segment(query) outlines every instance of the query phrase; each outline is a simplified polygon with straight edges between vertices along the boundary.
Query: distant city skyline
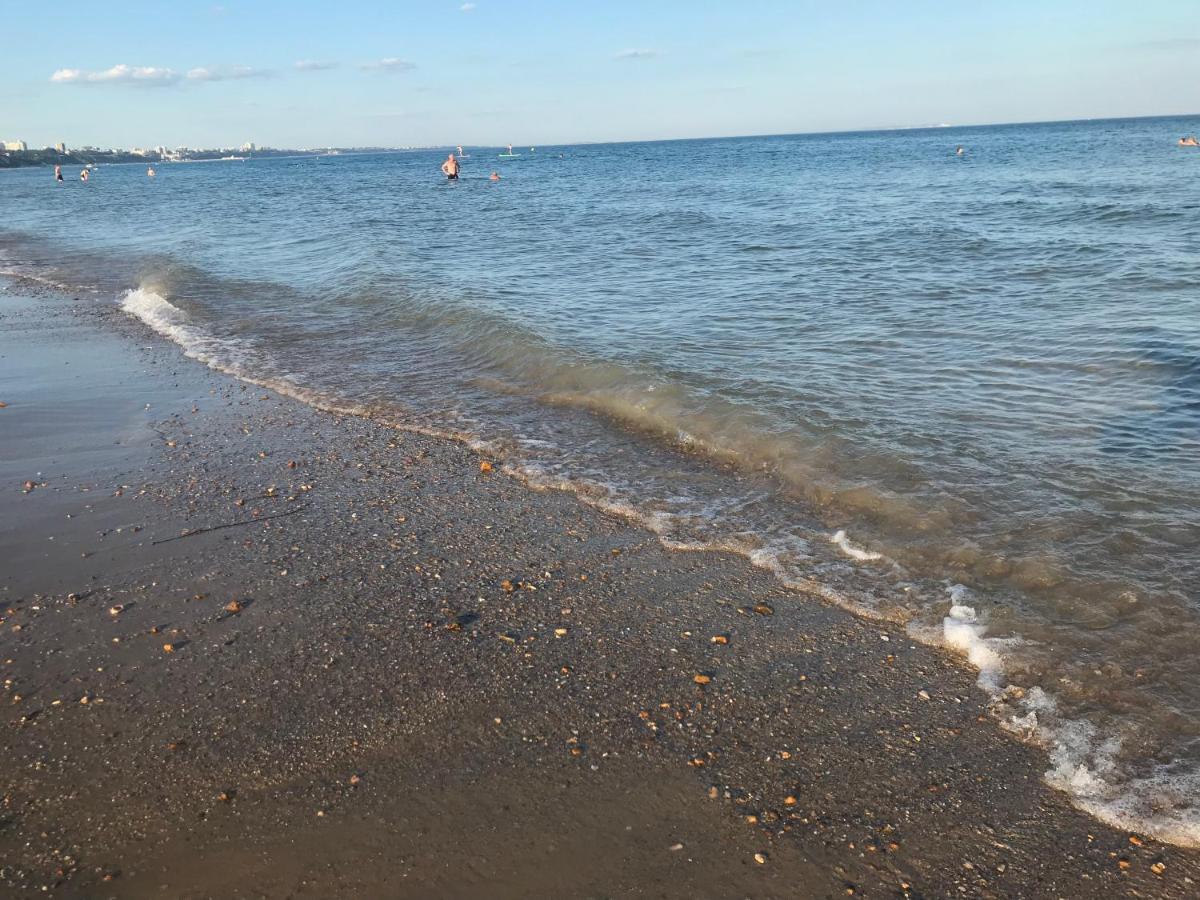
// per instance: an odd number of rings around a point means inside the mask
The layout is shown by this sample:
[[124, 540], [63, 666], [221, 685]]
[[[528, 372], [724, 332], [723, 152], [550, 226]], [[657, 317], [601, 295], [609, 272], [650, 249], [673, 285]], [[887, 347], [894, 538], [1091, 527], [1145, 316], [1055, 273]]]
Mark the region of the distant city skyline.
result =
[[694, 3], [613, 1], [600, 9], [533, 0], [466, 3], [415, 0], [402, 8], [376, 0], [348, 0], [332, 7], [314, 0], [185, 0], [168, 8], [149, 0], [117, 0], [100, 13], [69, 2], [52, 11], [27, 7], [5, 11], [7, 76], [0, 88], [0, 141], [25, 141], [30, 148], [90, 145], [105, 147], [238, 147], [248, 141], [279, 147], [550, 144], [1093, 118], [1200, 113], [1200, 84], [1187, 76], [1200, 42], [1194, 2], [1150, 0], [1140, 3], [1017, 0], [1007, 5], [863, 2], [846, 9], [819, 2]]

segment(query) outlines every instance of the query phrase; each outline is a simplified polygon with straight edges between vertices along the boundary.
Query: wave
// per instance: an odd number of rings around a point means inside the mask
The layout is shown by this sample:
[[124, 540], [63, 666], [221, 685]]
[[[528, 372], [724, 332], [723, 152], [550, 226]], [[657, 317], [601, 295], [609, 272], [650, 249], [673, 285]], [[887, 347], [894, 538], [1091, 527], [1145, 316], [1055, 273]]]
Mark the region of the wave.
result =
[[[940, 644], [966, 658], [978, 672], [977, 684], [990, 696], [992, 711], [1004, 729], [1046, 750], [1052, 767], [1043, 774], [1047, 784], [1069, 795], [1074, 805], [1115, 828], [1134, 831], [1165, 842], [1188, 847], [1200, 847], [1200, 810], [1195, 803], [1200, 791], [1200, 772], [1178, 771], [1176, 766], [1154, 764], [1149, 774], [1131, 777], [1122, 771], [1118, 761], [1123, 742], [1120, 735], [1105, 731], [1092, 722], [1063, 716], [1056, 698], [1040, 685], [1026, 688], [1006, 683], [1006, 670], [1023, 642], [1013, 638], [988, 638], [986, 624], [971, 602], [971, 591], [960, 584], [948, 588], [950, 608], [941, 625]], [[920, 640], [937, 643], [940, 635], [915, 627], [909, 631]]]
[[[1130, 776], [1120, 764], [1121, 737], [1091, 722], [1064, 715], [1051, 691], [1039, 685], [1022, 687], [1009, 682], [1009, 671], [1020, 668], [1025, 642], [1018, 638], [993, 637], [967, 586], [951, 585], [940, 628], [925, 627], [908, 611], [883, 610], [871, 602], [870, 591], [846, 591], [804, 573], [814, 571], [814, 545], [799, 538], [765, 540], [760, 535], [738, 534], [702, 539], [678, 538], [680, 516], [624, 499], [616, 486], [593, 479], [561, 476], [512, 452], [508, 447], [467, 432], [420, 426], [370, 404], [357, 404], [304, 386], [292, 378], [263, 376], [271, 363], [239, 342], [217, 336], [155, 290], [143, 286], [125, 293], [120, 308], [181, 347], [185, 354], [213, 368], [329, 412], [370, 417], [390, 427], [461, 442], [478, 452], [507, 458], [500, 469], [536, 490], [568, 491], [588, 505], [647, 529], [669, 550], [731, 552], [774, 574], [785, 586], [868, 618], [906, 623], [911, 637], [959, 655], [978, 671], [978, 683], [991, 699], [991, 709], [1003, 728], [1046, 750], [1051, 765], [1043, 777], [1047, 784], [1067, 794], [1076, 806], [1108, 824], [1184, 846], [1200, 847], [1200, 809], [1195, 804], [1200, 774], [1160, 764], [1146, 774]], [[625, 424], [669, 436], [676, 444], [728, 460], [739, 459], [739, 451], [722, 442], [720, 428], [689, 405], [695, 400], [671, 385], [630, 381], [628, 370], [586, 360], [563, 366], [560, 359], [526, 352], [517, 369], [542, 379], [545, 402], [565, 403], [615, 418]], [[843, 528], [824, 538], [855, 565], [891, 561], [884, 553], [853, 543]], [[471, 319], [468, 330], [477, 351], [496, 338], [495, 330]], [[759, 450], [750, 467], [781, 456], [779, 450]], [[722, 411], [745, 422], [746, 412], [728, 408]], [[443, 319], [424, 309], [430, 325]]]

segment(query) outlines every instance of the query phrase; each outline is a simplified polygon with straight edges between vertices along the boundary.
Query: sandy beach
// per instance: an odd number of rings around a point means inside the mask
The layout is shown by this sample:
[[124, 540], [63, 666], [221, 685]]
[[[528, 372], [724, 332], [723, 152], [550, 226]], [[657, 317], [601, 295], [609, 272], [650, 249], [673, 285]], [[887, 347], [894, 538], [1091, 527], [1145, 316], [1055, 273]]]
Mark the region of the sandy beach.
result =
[[208, 370], [114, 307], [12, 282], [0, 296], [0, 600], [5, 713], [0, 883], [8, 896], [117, 897], [1195, 897], [1200, 855], [1100, 824], [1042, 783], [1047, 756], [998, 728], [967, 664], [909, 639], [902, 628], [865, 620], [792, 590], [738, 556], [665, 550], [651, 535], [559, 492], [536, 493], [463, 445], [357, 418], [334, 415]]

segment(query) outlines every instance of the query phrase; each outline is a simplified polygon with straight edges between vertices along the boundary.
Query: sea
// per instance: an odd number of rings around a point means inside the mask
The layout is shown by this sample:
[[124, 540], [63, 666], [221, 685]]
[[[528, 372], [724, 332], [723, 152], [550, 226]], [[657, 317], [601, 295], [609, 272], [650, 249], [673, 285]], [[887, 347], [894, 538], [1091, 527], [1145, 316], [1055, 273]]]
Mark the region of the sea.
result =
[[54, 284], [97, 304], [114, 304], [210, 366], [317, 405], [467, 441], [533, 490], [562, 490], [638, 524], [678, 551], [714, 548], [741, 554], [799, 591], [796, 602], [834, 602], [866, 617], [903, 623], [912, 637], [961, 655], [976, 669], [1000, 725], [1048, 751], [1045, 780], [1103, 821], [1182, 845], [1200, 846], [1200, 149], [1175, 145], [1200, 127], [1199, 116], [549, 147], [468, 147], [457, 184], [438, 173], [448, 149], [159, 165], [152, 180], [142, 166], [100, 166], [85, 184], [71, 166], [60, 186], [47, 168], [0, 171], [0, 273]]

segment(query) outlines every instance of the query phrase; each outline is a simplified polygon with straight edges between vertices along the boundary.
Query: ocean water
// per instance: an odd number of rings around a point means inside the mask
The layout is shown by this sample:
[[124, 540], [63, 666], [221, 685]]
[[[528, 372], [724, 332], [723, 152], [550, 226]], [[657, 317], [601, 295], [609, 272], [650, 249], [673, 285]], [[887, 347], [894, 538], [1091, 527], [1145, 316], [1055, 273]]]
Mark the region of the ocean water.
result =
[[463, 437], [538, 489], [565, 489], [654, 530], [669, 547], [733, 549], [797, 587], [865, 614], [905, 622], [913, 636], [963, 654], [977, 667], [1001, 724], [1050, 751], [1047, 780], [1103, 820], [1200, 847], [1200, 189], [1200, 150], [1174, 146], [1179, 135], [1200, 131], [1200, 117], [519, 149], [519, 159], [498, 160], [499, 148], [469, 148], [460, 184], [446, 184], [437, 171], [445, 151], [160, 166], [153, 181], [137, 166], [101, 167], [85, 186], [72, 169], [61, 187], [46, 169], [0, 172], [0, 271], [51, 282], [127, 311], [207, 363], [312, 402]]

